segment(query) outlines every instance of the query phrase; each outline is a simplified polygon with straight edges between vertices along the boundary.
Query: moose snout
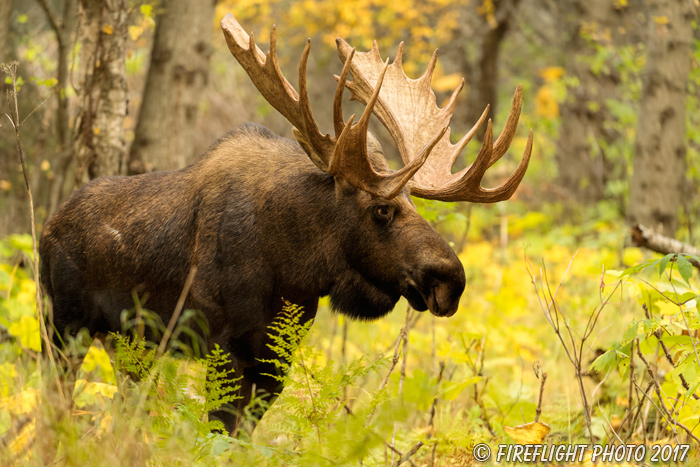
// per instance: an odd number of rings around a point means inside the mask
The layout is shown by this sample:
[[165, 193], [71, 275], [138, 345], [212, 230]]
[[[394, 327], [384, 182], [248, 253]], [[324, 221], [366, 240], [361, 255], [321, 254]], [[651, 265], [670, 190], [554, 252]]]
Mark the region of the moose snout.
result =
[[[466, 280], [463, 266], [456, 256], [451, 252], [453, 257], [441, 258], [436, 258], [421, 267], [414, 269], [408, 282], [409, 286], [409, 292], [404, 294], [414, 308], [420, 311], [429, 310], [434, 316], [447, 317], [454, 315], [458, 308], [460, 299], [465, 287]], [[417, 292], [420, 296], [420, 300], [415, 296]]]

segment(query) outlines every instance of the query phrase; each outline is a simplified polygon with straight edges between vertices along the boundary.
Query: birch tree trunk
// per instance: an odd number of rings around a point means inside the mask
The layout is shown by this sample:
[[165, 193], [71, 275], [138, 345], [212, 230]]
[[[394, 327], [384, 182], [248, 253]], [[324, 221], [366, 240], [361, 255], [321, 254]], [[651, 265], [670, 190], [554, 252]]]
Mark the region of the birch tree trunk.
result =
[[75, 143], [76, 167], [75, 180], [77, 186], [99, 176], [117, 175], [125, 172], [126, 150], [124, 123], [127, 111], [128, 96], [126, 78], [124, 45], [127, 35], [128, 20], [127, 0], [80, 0], [81, 46], [81, 80], [79, 89], [80, 105], [76, 121], [77, 133]]
[[634, 169], [627, 215], [629, 222], [644, 224], [670, 237], [674, 237], [678, 224], [679, 208], [685, 195], [686, 148], [685, 135], [685, 113], [687, 80], [691, 63], [692, 21], [695, 16], [693, 0], [651, 0], [650, 4], [649, 27], [647, 43], [647, 56], [644, 74], [642, 97], [635, 144]]
[[153, 170], [169, 170], [183, 167], [194, 159], [194, 142], [200, 97], [208, 78], [209, 58], [211, 54], [212, 24], [215, 0], [205, 0], [198, 2], [187, 0], [170, 0], [164, 4], [165, 11], [158, 16], [151, 61], [134, 138], [129, 156], [128, 173], [135, 174]]

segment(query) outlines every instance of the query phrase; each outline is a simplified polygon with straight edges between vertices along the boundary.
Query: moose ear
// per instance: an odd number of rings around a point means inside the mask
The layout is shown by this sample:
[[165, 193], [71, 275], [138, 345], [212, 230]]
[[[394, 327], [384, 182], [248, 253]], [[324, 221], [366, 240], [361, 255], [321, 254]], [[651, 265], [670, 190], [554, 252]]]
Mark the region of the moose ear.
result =
[[329, 171], [328, 170], [328, 166], [318, 154], [313, 150], [312, 146], [303, 134], [295, 127], [293, 127], [293, 133], [297, 141], [307, 154], [311, 160], [317, 167], [325, 172]]

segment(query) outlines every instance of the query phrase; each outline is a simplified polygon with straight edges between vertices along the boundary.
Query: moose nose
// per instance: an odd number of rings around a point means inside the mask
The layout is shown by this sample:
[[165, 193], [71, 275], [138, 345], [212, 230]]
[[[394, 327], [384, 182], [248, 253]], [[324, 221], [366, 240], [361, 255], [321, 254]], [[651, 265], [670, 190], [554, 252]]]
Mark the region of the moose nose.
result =
[[417, 281], [419, 290], [428, 308], [433, 315], [448, 317], [454, 315], [458, 308], [460, 299], [465, 287], [466, 282], [464, 268], [454, 252], [450, 251], [451, 255], [433, 261], [424, 267], [420, 273], [421, 278]]

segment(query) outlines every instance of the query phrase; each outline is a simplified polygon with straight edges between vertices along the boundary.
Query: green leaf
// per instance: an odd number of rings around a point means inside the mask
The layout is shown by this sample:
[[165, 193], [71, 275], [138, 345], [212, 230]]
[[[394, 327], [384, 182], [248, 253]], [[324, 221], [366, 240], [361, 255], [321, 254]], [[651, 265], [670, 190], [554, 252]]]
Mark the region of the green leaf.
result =
[[28, 21], [28, 17], [26, 14], [22, 14], [17, 17], [17, 23], [22, 24], [26, 23]]
[[612, 366], [616, 363], [616, 350], [612, 349], [607, 351], [603, 354], [598, 357], [591, 365], [590, 370], [591, 370], [597, 373], [607, 373]]
[[152, 5], [148, 4], [144, 4], [140, 6], [140, 11], [143, 16], [150, 17], [152, 14]]
[[481, 376], [473, 376], [461, 382], [457, 383], [451, 383], [446, 385], [446, 389], [442, 396], [443, 399], [450, 401], [455, 399], [466, 389], [470, 386], [477, 383], [484, 378]]
[[623, 336], [621, 343], [623, 345], [627, 344], [633, 340], [638, 335], [639, 331], [639, 321], [634, 321], [630, 323], [629, 327]]
[[678, 270], [681, 276], [684, 280], [690, 286], [689, 281], [692, 276], [693, 272], [693, 266], [683, 254], [679, 254], [676, 261], [677, 263]]
[[659, 262], [659, 275], [663, 274], [667, 266], [670, 261], [675, 255], [676, 254], [670, 253], [662, 258]]

